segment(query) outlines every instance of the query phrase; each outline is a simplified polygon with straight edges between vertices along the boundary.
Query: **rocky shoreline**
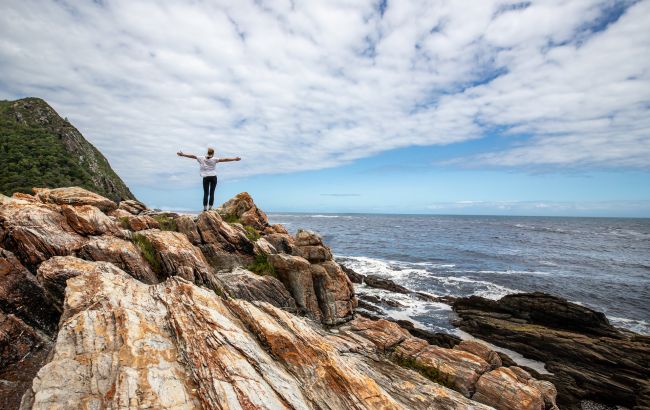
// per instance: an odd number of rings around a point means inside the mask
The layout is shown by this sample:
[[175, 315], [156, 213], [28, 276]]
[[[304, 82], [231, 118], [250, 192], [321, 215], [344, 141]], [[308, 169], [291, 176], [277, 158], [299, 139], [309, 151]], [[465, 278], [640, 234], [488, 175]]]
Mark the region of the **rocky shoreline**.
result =
[[[116, 203], [82, 188], [35, 189], [35, 195], [0, 196], [0, 389], [4, 408], [181, 408], [484, 409], [555, 409], [557, 396], [560, 408], [574, 408], [582, 398], [639, 408], [647, 406], [648, 338], [613, 329], [599, 314], [546, 295], [526, 295], [497, 302], [435, 297], [409, 290], [378, 276], [362, 276], [338, 264], [318, 234], [300, 230], [292, 236], [280, 225], [272, 225], [246, 192], [238, 195], [216, 210], [193, 216], [153, 211], [135, 200]], [[553, 378], [516, 365], [507, 355], [496, 352], [483, 343], [425, 331], [406, 321], [393, 322], [363, 308], [365, 301], [356, 297], [353, 281], [393, 292], [453, 305], [459, 317], [458, 326], [470, 334], [545, 362]], [[606, 387], [614, 396], [596, 393]]]

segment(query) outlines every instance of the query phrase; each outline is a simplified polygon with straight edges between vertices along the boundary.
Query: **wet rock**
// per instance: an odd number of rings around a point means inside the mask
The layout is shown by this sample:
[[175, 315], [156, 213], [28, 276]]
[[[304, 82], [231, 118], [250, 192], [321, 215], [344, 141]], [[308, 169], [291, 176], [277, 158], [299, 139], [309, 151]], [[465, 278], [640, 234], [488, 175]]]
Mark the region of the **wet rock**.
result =
[[402, 368], [379, 357], [371, 349], [373, 344], [360, 336], [354, 337], [327, 333], [312, 323], [265, 303], [233, 299], [225, 300], [180, 278], [170, 278], [164, 283], [150, 287], [135, 281], [124, 273], [80, 275], [69, 281], [64, 318], [51, 361], [40, 370], [22, 408], [73, 408], [83, 403], [90, 408], [112, 408], [124, 403], [136, 408], [210, 408], [309, 409], [313, 408], [356, 409], [445, 409], [488, 408], [424, 378], [416, 372]]
[[[540, 375], [553, 383], [558, 390], [558, 405], [563, 408], [577, 408], [581, 400], [588, 399], [611, 405], [635, 406], [639, 397], [637, 393], [650, 384], [650, 337], [619, 331], [606, 323], [602, 315], [587, 308], [547, 295], [534, 293], [508, 296], [496, 301], [475, 297], [457, 299], [454, 308], [460, 319], [456, 323], [462, 330], [495, 344], [518, 352], [529, 358], [545, 362], [546, 368], [553, 375]], [[580, 311], [586, 316], [580, 319]]]
[[358, 273], [352, 269], [347, 267], [346, 266], [341, 264], [342, 265], [340, 265], [342, 269], [346, 274], [352, 283], [360, 284], [363, 283], [364, 275]]
[[85, 241], [83, 237], [76, 233], [68, 224], [65, 217], [60, 213], [58, 206], [34, 203], [20, 204], [13, 203], [0, 206], [0, 238], [5, 248], [12, 251], [28, 267], [36, 266], [48, 258], [55, 255], [69, 255], [81, 247]]
[[239, 299], [243, 299], [249, 301], [260, 301], [269, 303], [274, 306], [294, 313], [298, 310], [294, 299], [284, 286], [277, 278], [270, 276], [261, 276], [241, 268], [237, 268], [231, 272], [218, 273], [229, 295]]
[[86, 205], [91, 205], [96, 207], [105, 213], [118, 208], [116, 203], [100, 195], [79, 187], [66, 187], [64, 188], [56, 188], [52, 189], [44, 188], [34, 188], [35, 196], [44, 203], [52, 203], [60, 205], [73, 205], [77, 206]]
[[402, 286], [397, 284], [393, 281], [376, 275], [366, 275], [364, 279], [365, 284], [370, 287], [382, 289], [397, 293], [410, 294], [411, 292], [410, 290]]
[[133, 215], [137, 215], [147, 210], [146, 205], [136, 200], [123, 200], [118, 204], [118, 209], [123, 210]]
[[19, 318], [29, 326], [34, 327], [50, 335], [54, 334], [59, 320], [59, 313], [48, 299], [43, 288], [34, 275], [21, 265], [17, 258], [9, 251], [0, 248], [0, 309], [6, 314], [12, 314]]
[[248, 193], [242, 192], [223, 204], [223, 205], [216, 210], [223, 217], [238, 219], [243, 225], [253, 226], [257, 231], [264, 231], [265, 228], [269, 226], [268, 218], [264, 212], [257, 207]]
[[497, 353], [486, 345], [485, 344], [475, 340], [465, 340], [454, 346], [454, 349], [466, 351], [480, 357], [490, 364], [492, 370], [502, 366], [502, 362], [501, 359]]
[[132, 242], [111, 236], [93, 237], [77, 252], [81, 258], [93, 261], [99, 261], [110, 262], [128, 273], [135, 278], [145, 283], [152, 284], [160, 281], [156, 274], [143, 256], [141, 250], [135, 246]]
[[101, 235], [106, 234], [121, 235], [121, 230], [117, 223], [97, 208], [91, 205], [72, 206], [64, 204], [61, 208], [63, 214], [66, 218], [68, 224], [73, 230], [82, 235]]
[[37, 279], [44, 289], [53, 306], [61, 313], [63, 309], [63, 302], [68, 279], [76, 277], [80, 275], [95, 273], [100, 274], [106, 274], [118, 271], [119, 269], [111, 263], [87, 261], [73, 256], [55, 256], [42, 263], [38, 268]]
[[544, 400], [540, 391], [520, 380], [511, 368], [500, 367], [481, 376], [476, 385], [476, 392], [472, 397], [472, 399], [491, 406], [499, 410], [521, 409], [536, 410], [545, 410], [545, 405]]

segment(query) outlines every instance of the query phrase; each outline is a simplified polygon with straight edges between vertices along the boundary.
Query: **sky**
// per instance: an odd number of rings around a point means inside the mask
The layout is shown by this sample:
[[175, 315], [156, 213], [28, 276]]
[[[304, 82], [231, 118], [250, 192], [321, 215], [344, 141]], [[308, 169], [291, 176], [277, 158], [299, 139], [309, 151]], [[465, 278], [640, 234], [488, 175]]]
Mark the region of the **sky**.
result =
[[217, 203], [245, 190], [267, 211], [602, 216], [650, 216], [650, 1], [549, 0], [531, 1], [472, 0], [244, 1], [64, 1], [3, 0], [0, 4], [0, 99], [42, 97], [102, 152], [138, 198], [153, 207], [181, 210], [200, 210], [201, 184], [197, 162], [174, 155], [179, 150], [200, 155], [213, 146], [219, 157], [241, 156], [242, 161], [219, 164]]

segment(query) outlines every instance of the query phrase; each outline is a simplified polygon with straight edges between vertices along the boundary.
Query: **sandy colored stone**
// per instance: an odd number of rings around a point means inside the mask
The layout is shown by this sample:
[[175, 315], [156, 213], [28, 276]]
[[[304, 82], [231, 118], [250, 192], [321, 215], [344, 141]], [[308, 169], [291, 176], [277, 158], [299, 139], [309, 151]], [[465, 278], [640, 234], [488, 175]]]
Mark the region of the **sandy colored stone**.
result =
[[491, 365], [491, 370], [502, 366], [502, 362], [501, 359], [497, 353], [486, 345], [476, 340], [464, 340], [454, 347], [455, 350], [461, 350], [469, 352], [476, 355], [480, 357]]
[[541, 392], [534, 387], [521, 382], [514, 371], [509, 368], [501, 367], [481, 376], [476, 385], [476, 391], [472, 397], [472, 399], [491, 406], [499, 410], [508, 410], [512, 409], [523, 410], [542, 410], [546, 407]]
[[131, 215], [126, 218], [126, 224], [130, 230], [135, 232], [150, 229], [159, 229], [159, 223], [152, 217], [148, 215], [136, 215], [138, 216]]
[[118, 209], [126, 211], [130, 214], [137, 215], [144, 211], [148, 209], [145, 204], [136, 200], [123, 200], [118, 204]]
[[322, 321], [326, 324], [339, 324], [351, 319], [357, 304], [353, 286], [349, 279], [337, 263], [332, 260], [328, 260], [318, 264], [312, 264], [310, 268], [314, 289], [316, 293], [322, 315]]
[[73, 230], [82, 235], [101, 235], [106, 234], [121, 235], [121, 231], [119, 225], [112, 219], [105, 214], [97, 207], [90, 205], [70, 206], [72, 205], [62, 205], [61, 208], [63, 214], [66, 218], [68, 224]]
[[192, 244], [197, 245], [201, 243], [201, 237], [198, 231], [194, 218], [188, 215], [182, 215], [175, 219], [177, 227], [178, 232], [185, 234], [188, 238], [188, 239]]
[[274, 246], [267, 240], [263, 237], [254, 242], [254, 253], [257, 255], [269, 254], [273, 254], [278, 253]]
[[107, 212], [118, 208], [116, 203], [100, 195], [79, 187], [66, 187], [64, 188], [56, 188], [52, 189], [44, 188], [33, 188], [37, 198], [43, 202], [48, 203], [53, 203], [61, 205], [65, 204], [78, 206], [83, 205], [92, 205], [98, 208], [104, 212]]
[[375, 344], [377, 348], [383, 351], [387, 351], [405, 340], [411, 338], [410, 334], [396, 323], [382, 319], [374, 320], [369, 319], [362, 316], [358, 316], [347, 324], [343, 329], [358, 333]]
[[257, 231], [264, 231], [265, 228], [269, 226], [268, 218], [264, 212], [256, 206], [253, 200], [249, 194], [245, 192], [242, 192], [223, 204], [222, 206], [217, 209], [217, 212], [224, 217], [228, 216], [238, 218], [242, 224], [254, 227]]
[[298, 308], [298, 312], [308, 316], [315, 320], [320, 321], [322, 317], [322, 313], [317, 298], [309, 262], [301, 257], [283, 254], [272, 254], [267, 257], [269, 261], [273, 266], [279, 279], [289, 291], [295, 300]]
[[295, 301], [291, 295], [281, 282], [276, 278], [272, 276], [261, 276], [242, 268], [237, 268], [230, 272], [221, 272], [218, 274], [219, 278], [224, 285], [227, 293], [233, 297], [250, 301], [260, 301], [269, 303], [279, 308], [295, 313], [297, 309]]
[[99, 261], [110, 262], [128, 273], [135, 278], [145, 283], [151, 284], [160, 282], [160, 280], [149, 264], [144, 258], [141, 251], [131, 242], [123, 239], [111, 236], [92, 237], [82, 247], [78, 252], [81, 258], [93, 261]]
[[83, 237], [76, 233], [68, 224], [59, 207], [55, 205], [36, 203], [9, 203], [0, 206], [0, 225], [4, 233], [0, 235], [4, 247], [12, 251], [24, 264], [34, 266], [54, 255], [69, 255], [81, 247], [85, 241]]

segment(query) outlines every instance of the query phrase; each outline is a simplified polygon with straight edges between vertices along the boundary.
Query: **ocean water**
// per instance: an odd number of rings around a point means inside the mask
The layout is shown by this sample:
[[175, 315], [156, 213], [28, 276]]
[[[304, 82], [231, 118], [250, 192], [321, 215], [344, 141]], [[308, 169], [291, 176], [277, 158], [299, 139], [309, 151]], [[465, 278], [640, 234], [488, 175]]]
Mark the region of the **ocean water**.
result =
[[[471, 216], [430, 216], [410, 215], [270, 213], [271, 223], [282, 223], [292, 234], [299, 228], [318, 231], [333, 251], [339, 262], [363, 274], [377, 274], [409, 288], [439, 296], [444, 295], [460, 296], [477, 295], [495, 300], [509, 293], [540, 291], [560, 296], [605, 313], [613, 325], [650, 335], [650, 219]], [[410, 297], [361, 286], [356, 287], [359, 294], [370, 294], [389, 301], [392, 306], [380, 305], [390, 316], [410, 320], [430, 330], [458, 333], [450, 323], [453, 313], [448, 305], [418, 301]]]

